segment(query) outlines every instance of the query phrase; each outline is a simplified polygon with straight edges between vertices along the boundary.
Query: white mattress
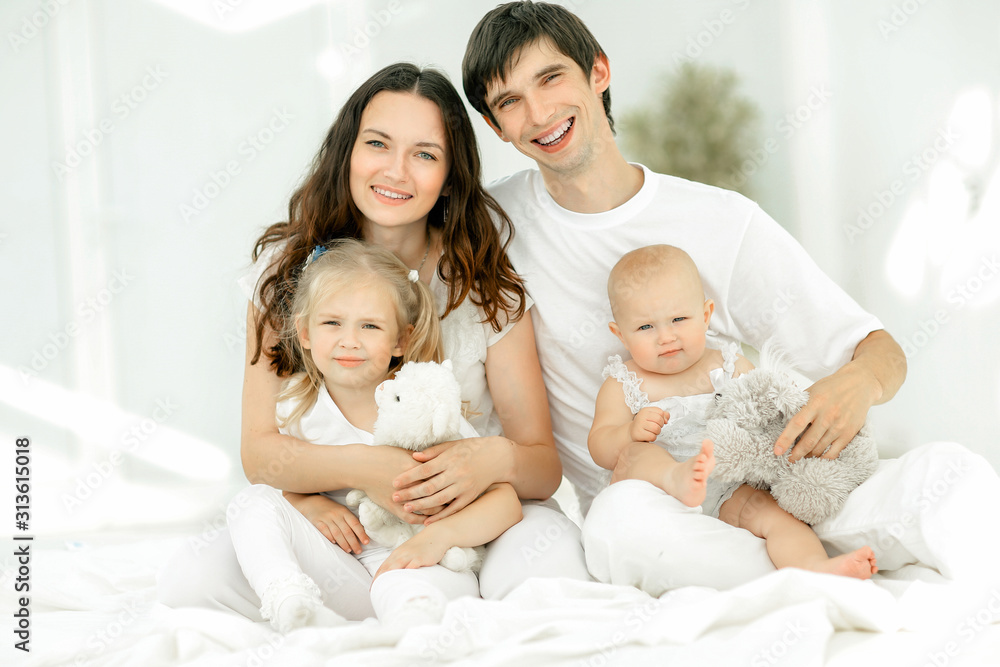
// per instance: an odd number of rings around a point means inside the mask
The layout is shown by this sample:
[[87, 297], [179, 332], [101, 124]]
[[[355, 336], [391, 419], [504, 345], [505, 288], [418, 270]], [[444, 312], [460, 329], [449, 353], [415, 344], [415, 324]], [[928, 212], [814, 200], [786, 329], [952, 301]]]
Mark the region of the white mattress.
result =
[[[387, 641], [374, 619], [333, 629], [303, 628], [282, 637], [264, 623], [255, 623], [234, 615], [202, 609], [169, 609], [155, 601], [155, 572], [185, 537], [149, 538], [109, 545], [97, 534], [83, 544], [33, 547], [30, 654], [14, 649], [11, 632], [3, 632], [0, 665], [192, 666], [453, 665], [577, 666], [686, 664], [771, 666], [854, 665], [1000, 665], [1000, 584], [959, 585], [945, 580], [932, 570], [914, 565], [867, 582], [786, 569], [726, 592], [692, 586], [673, 590], [656, 599], [633, 588], [568, 580], [528, 580], [501, 602], [467, 598], [452, 601], [441, 624], [415, 628], [388, 645], [367, 646]], [[14, 562], [6, 558], [0, 612], [7, 626], [17, 605], [13, 592]]]

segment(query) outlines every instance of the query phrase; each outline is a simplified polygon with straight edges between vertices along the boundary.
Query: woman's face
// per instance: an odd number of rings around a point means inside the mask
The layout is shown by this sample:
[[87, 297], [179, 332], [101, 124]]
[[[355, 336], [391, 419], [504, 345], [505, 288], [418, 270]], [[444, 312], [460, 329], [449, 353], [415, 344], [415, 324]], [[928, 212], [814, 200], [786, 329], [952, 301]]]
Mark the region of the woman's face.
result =
[[434, 102], [408, 92], [382, 91], [374, 96], [363, 112], [358, 135], [352, 150], [349, 181], [352, 198], [364, 217], [362, 228], [368, 232], [373, 225], [386, 228], [426, 223], [427, 215], [441, 194], [450, 169], [450, 157], [441, 112]]

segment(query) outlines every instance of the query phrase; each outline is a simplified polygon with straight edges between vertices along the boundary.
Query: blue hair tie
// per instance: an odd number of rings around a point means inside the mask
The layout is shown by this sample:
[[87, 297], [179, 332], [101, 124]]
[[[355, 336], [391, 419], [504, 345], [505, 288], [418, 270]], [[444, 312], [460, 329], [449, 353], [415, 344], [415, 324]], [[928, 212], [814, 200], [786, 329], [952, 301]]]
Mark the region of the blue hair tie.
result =
[[316, 245], [303, 266], [304, 269], [314, 262], [327, 251], [327, 247], [320, 245]]

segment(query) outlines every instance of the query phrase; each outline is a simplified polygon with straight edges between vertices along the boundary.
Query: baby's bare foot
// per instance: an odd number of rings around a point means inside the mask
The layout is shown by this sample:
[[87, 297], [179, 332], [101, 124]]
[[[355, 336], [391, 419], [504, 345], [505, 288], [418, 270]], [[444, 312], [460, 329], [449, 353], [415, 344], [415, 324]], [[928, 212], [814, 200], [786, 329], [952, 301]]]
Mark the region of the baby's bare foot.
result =
[[709, 476], [715, 465], [714, 444], [706, 438], [703, 442], [701, 451], [696, 455], [677, 465], [671, 470], [667, 482], [667, 492], [688, 506], [693, 507], [701, 505], [705, 500], [707, 481]]
[[814, 571], [848, 576], [860, 579], [870, 579], [878, 570], [874, 553], [870, 547], [864, 546], [852, 552], [845, 554], [820, 562], [817, 566], [810, 568]]

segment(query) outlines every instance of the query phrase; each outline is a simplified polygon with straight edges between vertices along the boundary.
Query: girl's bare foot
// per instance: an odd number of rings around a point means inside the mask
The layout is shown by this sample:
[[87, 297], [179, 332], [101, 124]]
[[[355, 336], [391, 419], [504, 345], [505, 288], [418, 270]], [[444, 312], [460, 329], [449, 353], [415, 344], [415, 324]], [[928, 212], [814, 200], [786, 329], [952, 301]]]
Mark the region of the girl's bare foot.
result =
[[864, 546], [852, 552], [838, 556], [822, 561], [815, 566], [806, 568], [815, 571], [848, 576], [860, 579], [870, 579], [872, 575], [878, 571], [875, 555], [870, 547]]
[[698, 454], [674, 466], [668, 475], [665, 489], [669, 494], [688, 506], [695, 507], [702, 504], [706, 495], [706, 487], [708, 478], [715, 465], [714, 446], [710, 440], [705, 439], [702, 444], [702, 449]]

